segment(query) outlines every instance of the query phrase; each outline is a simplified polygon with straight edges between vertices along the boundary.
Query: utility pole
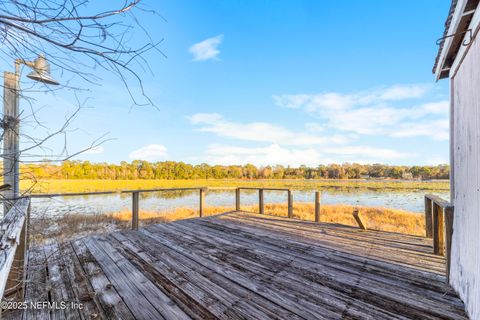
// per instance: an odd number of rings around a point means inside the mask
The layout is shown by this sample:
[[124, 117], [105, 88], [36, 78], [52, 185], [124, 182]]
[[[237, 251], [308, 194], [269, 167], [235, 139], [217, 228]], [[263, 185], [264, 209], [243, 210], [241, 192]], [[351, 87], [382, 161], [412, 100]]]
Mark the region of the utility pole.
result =
[[34, 70], [26, 76], [30, 79], [47, 84], [54, 85], [60, 84], [50, 76], [50, 67], [44, 55], [40, 54], [34, 61], [27, 61], [20, 59], [15, 59], [15, 73], [9, 72], [4, 72], [4, 91], [3, 102], [4, 106], [3, 118], [0, 125], [3, 129], [3, 184], [10, 186], [3, 191], [4, 203], [4, 215], [8, 212], [20, 194], [19, 189], [19, 172], [20, 156], [19, 141], [20, 127], [19, 110], [20, 88], [19, 79], [20, 81], [20, 66], [23, 64]]
[[17, 62], [16, 65], [16, 73], [4, 72], [4, 86], [3, 105], [4, 105], [2, 126], [4, 131], [3, 142], [3, 174], [4, 184], [10, 185], [10, 187], [2, 194], [6, 200], [4, 202], [4, 215], [8, 212], [13, 203], [13, 200], [19, 196], [19, 113], [19, 76]]

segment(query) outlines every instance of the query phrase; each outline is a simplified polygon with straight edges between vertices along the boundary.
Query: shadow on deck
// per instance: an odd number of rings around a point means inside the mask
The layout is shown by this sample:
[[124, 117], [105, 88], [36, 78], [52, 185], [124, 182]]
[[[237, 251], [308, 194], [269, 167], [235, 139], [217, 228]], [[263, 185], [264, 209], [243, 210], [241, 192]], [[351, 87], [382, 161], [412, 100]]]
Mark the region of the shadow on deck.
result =
[[125, 231], [99, 236], [92, 236], [67, 243], [32, 249], [29, 255], [27, 275], [26, 301], [74, 302], [83, 304], [83, 309], [27, 310], [23, 318], [61, 318], [110, 319], [344, 319], [466, 319], [463, 304], [450, 287], [445, 284], [443, 257], [433, 255], [431, 239], [401, 234], [359, 229], [341, 225], [315, 223], [249, 213], [234, 212], [216, 216], [199, 218], [149, 226], [138, 231]]

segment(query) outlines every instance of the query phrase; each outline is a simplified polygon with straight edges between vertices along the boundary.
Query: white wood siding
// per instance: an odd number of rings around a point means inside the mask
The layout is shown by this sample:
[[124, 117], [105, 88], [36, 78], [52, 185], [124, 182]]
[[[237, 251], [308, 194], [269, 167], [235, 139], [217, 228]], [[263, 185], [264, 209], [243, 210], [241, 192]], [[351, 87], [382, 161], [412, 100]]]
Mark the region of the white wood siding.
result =
[[467, 312], [473, 320], [480, 320], [480, 42], [477, 36], [452, 81], [453, 123], [453, 165], [454, 179], [452, 189], [454, 193], [452, 198], [455, 206], [455, 216], [452, 249], [451, 284], [460, 295], [466, 304]]

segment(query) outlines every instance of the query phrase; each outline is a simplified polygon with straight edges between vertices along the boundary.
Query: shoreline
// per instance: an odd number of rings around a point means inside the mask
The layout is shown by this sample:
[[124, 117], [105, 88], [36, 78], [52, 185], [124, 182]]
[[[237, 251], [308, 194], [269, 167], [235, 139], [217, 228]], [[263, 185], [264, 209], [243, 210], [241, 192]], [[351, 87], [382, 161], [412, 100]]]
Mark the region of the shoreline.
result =
[[23, 192], [28, 191], [33, 194], [52, 193], [116, 191], [127, 189], [141, 189], [164, 188], [187, 187], [207, 187], [219, 189], [223, 188], [227, 189], [239, 187], [276, 187], [289, 188], [293, 190], [305, 190], [338, 189], [373, 190], [377, 191], [384, 190], [388, 192], [393, 191], [416, 191], [449, 191], [450, 186], [448, 180], [421, 181], [413, 180], [345, 180], [331, 179], [305, 180], [301, 179], [297, 180], [265, 179], [252, 180], [234, 179], [209, 179], [187, 180], [116, 180], [82, 179], [60, 180], [53, 179], [49, 180], [21, 180], [20, 187]]
[[[130, 228], [131, 210], [122, 210], [120, 211], [108, 212], [97, 214], [88, 214], [72, 212], [60, 215], [51, 215], [34, 214], [31, 219], [37, 223], [32, 225], [32, 241], [37, 244], [43, 244], [53, 240], [64, 240], [77, 238], [93, 233], [106, 233]], [[425, 232], [425, 225], [424, 216], [417, 213], [403, 210], [368, 206], [358, 206], [339, 204], [321, 205], [321, 223], [333, 223], [354, 226], [358, 226], [352, 214], [354, 209], [358, 209], [362, 218], [368, 229], [423, 236]], [[180, 207], [175, 209], [163, 211], [141, 210], [139, 216], [141, 226], [159, 223], [165, 223], [185, 219], [198, 218], [198, 209], [186, 207]], [[314, 221], [314, 204], [306, 203], [296, 203], [293, 208], [293, 218], [299, 220]], [[269, 215], [286, 217], [287, 211], [287, 204], [265, 203], [265, 213]], [[229, 206], [206, 206], [204, 210], [204, 216], [209, 216], [235, 210]], [[258, 205], [246, 205], [241, 207], [241, 211], [252, 212], [258, 212]]]

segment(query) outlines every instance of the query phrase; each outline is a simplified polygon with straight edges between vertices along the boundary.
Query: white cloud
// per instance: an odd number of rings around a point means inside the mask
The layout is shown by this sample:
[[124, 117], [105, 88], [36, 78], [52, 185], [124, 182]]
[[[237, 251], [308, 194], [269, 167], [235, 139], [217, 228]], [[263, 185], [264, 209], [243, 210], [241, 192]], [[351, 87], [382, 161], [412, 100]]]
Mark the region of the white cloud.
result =
[[218, 114], [214, 113], [208, 114], [200, 113], [189, 117], [191, 124], [200, 125], [199, 131], [214, 133], [219, 136], [234, 139], [247, 141], [266, 142], [275, 144], [303, 146], [308, 145], [318, 145], [330, 143], [344, 144], [357, 138], [352, 135], [338, 135], [322, 136], [307, 132], [296, 132], [280, 126], [264, 122], [241, 123], [228, 121]]
[[413, 109], [412, 112], [413, 112], [412, 117], [418, 117], [416, 118], [422, 117], [428, 115], [437, 115], [445, 117], [443, 118], [448, 118], [449, 110], [449, 101], [438, 101], [440, 102], [436, 102], [426, 103], [418, 107]]
[[[262, 143], [266, 142], [267, 146], [255, 147], [243, 147], [228, 145], [220, 145], [216, 144], [209, 147], [204, 157], [204, 161], [217, 164], [241, 164], [252, 163], [258, 165], [271, 165], [280, 164], [297, 166], [303, 164], [315, 166], [321, 163], [326, 164], [336, 162], [346, 162], [369, 163], [384, 161], [388, 162], [405, 159], [416, 155], [398, 151], [393, 149], [381, 148], [365, 145], [351, 145], [347, 144], [357, 140], [357, 136], [349, 134], [324, 136], [324, 128], [315, 123], [305, 123], [305, 131], [296, 132], [280, 126], [264, 122], [241, 123], [228, 121], [219, 114], [215, 113], [200, 113], [189, 117], [191, 123], [200, 126], [198, 130], [213, 133], [220, 137], [228, 138], [243, 141]], [[386, 120], [387, 115], [379, 117], [378, 112], [372, 110], [372, 118], [377, 126]], [[358, 115], [354, 114], [345, 121], [355, 121]]]
[[145, 160], [150, 161], [161, 160], [167, 157], [167, 149], [163, 145], [155, 144], [151, 144], [138, 149], [133, 151], [129, 154], [129, 158], [133, 160]]
[[97, 147], [92, 147], [83, 152], [82, 154], [91, 154], [89, 155], [96, 154], [102, 154], [104, 151], [104, 147], [102, 146], [95, 146]]
[[392, 108], [382, 107], [365, 107], [367, 108], [355, 109], [351, 109], [344, 112], [333, 112], [328, 115], [327, 122], [329, 126], [339, 130], [352, 132], [365, 135], [380, 134], [384, 132], [386, 128], [390, 127], [396, 124], [401, 116], [401, 111]]
[[396, 131], [392, 133], [392, 137], [409, 137], [422, 136], [429, 137], [435, 140], [449, 140], [449, 123], [446, 119], [444, 120], [439, 120], [431, 121], [420, 123], [405, 123], [400, 126]]
[[194, 115], [189, 117], [188, 117], [191, 123], [194, 124], [210, 123], [214, 123], [218, 121], [222, 121], [223, 120], [223, 116], [217, 113], [198, 113]]
[[414, 156], [413, 154], [400, 152], [396, 150], [383, 148], [378, 148], [366, 146], [347, 146], [345, 147], [339, 147], [325, 148], [323, 151], [327, 153], [338, 155], [349, 156], [353, 156], [359, 159], [355, 162], [361, 161], [365, 161], [361, 159], [377, 159], [373, 161], [386, 160], [392, 160], [403, 159]]
[[206, 153], [206, 158], [208, 162], [215, 164], [230, 165], [251, 163], [257, 165], [276, 165], [276, 164], [297, 166], [304, 165], [316, 166], [320, 163], [325, 163], [331, 160], [323, 159], [318, 151], [312, 148], [302, 149], [290, 149], [282, 147], [277, 144], [274, 144], [264, 147], [249, 148], [241, 147], [218, 145], [213, 145], [209, 147]]
[[[448, 101], [431, 102], [409, 107], [396, 107], [390, 104], [404, 100], [423, 98], [432, 87], [428, 85], [398, 85], [381, 89], [343, 94], [333, 92], [317, 94], [277, 95], [272, 97], [278, 106], [289, 108], [302, 109], [322, 120], [322, 127], [328, 127], [336, 130], [363, 135], [385, 135], [393, 137], [402, 137], [425, 136], [438, 140], [448, 139], [448, 126], [433, 127], [437, 122], [448, 119]], [[430, 133], [420, 129], [420, 125], [415, 124], [420, 123], [430, 128]]]
[[329, 110], [338, 110], [371, 105], [379, 104], [391, 101], [395, 101], [411, 99], [417, 99], [422, 97], [432, 89], [431, 85], [425, 84], [414, 84], [412, 85], [398, 85], [382, 88], [344, 94], [333, 92], [314, 94], [274, 95], [273, 98], [277, 105], [288, 108], [303, 108], [310, 112], [315, 112]]
[[431, 158], [427, 159], [424, 161], [423, 162], [424, 165], [432, 165], [430, 166], [444, 165], [449, 163], [449, 160], [445, 158], [440, 156], [438, 156]]
[[379, 94], [378, 99], [384, 101], [390, 101], [410, 99], [420, 98], [424, 96], [433, 86], [426, 84], [411, 84], [409, 85], [397, 85], [389, 87], [379, 91], [377, 94]]
[[308, 131], [316, 133], [323, 132], [325, 131], [325, 128], [321, 125], [317, 123], [307, 123], [306, 122], [305, 127]]
[[223, 34], [206, 39], [198, 43], [194, 44], [189, 48], [189, 52], [193, 55], [193, 61], [203, 61], [217, 58], [220, 53], [218, 47], [221, 43], [223, 39]]
[[378, 147], [369, 142], [369, 136], [375, 135], [383, 139], [387, 138], [427, 137], [434, 140], [448, 140], [448, 101], [439, 101], [429, 102], [426, 95], [432, 89], [431, 85], [399, 85], [372, 90], [344, 94], [334, 92], [317, 94], [277, 95], [272, 98], [281, 107], [303, 110], [314, 117], [315, 121], [305, 123], [303, 129], [293, 130], [284, 126], [266, 122], [245, 122], [231, 121], [216, 113], [199, 113], [189, 117], [191, 123], [196, 126], [198, 131], [213, 133], [219, 137], [265, 145], [252, 147], [225, 145], [214, 145], [209, 148], [203, 158], [208, 162], [224, 164], [244, 164], [249, 162], [259, 165], [290, 164], [295, 166], [303, 164], [312, 165], [347, 162], [366, 163], [382, 162], [389, 163], [409, 162], [413, 159], [419, 159], [420, 154], [405, 148], [396, 148], [395, 141], [391, 139], [393, 147]]
[[284, 147], [277, 144], [273, 144], [262, 147], [242, 147], [216, 144], [209, 146], [203, 159], [209, 163], [225, 165], [243, 164], [250, 163], [257, 165], [277, 165], [275, 164], [298, 166], [302, 165], [313, 166], [317, 166], [320, 164], [325, 164], [342, 162], [373, 163], [381, 161], [385, 161], [390, 162], [405, 159], [416, 155], [399, 152], [392, 149], [378, 148], [366, 146], [354, 146], [319, 148], [295, 148]]

